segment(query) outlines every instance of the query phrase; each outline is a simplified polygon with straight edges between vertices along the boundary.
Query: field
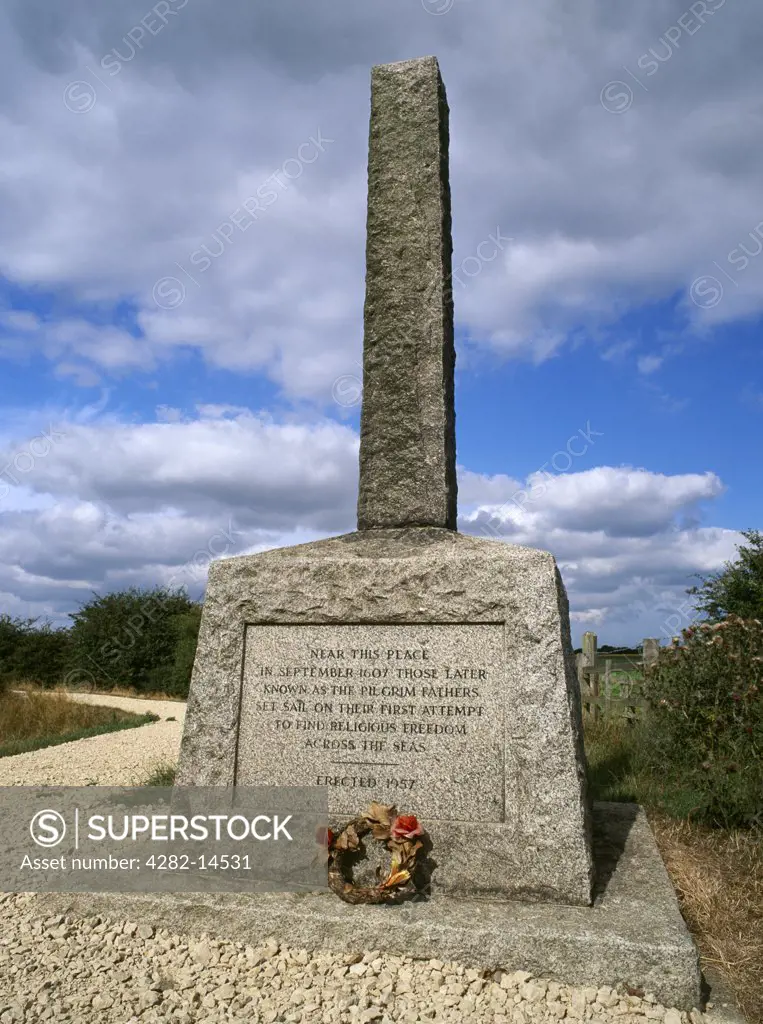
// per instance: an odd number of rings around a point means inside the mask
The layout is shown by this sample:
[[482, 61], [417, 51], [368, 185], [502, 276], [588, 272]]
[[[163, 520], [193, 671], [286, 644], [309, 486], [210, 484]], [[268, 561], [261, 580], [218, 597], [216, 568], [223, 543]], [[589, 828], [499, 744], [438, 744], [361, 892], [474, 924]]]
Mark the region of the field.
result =
[[158, 720], [158, 716], [148, 713], [140, 715], [118, 709], [76, 702], [61, 692], [51, 693], [27, 689], [22, 692], [7, 692], [0, 700], [0, 757], [6, 757], [105, 733], [140, 726]]

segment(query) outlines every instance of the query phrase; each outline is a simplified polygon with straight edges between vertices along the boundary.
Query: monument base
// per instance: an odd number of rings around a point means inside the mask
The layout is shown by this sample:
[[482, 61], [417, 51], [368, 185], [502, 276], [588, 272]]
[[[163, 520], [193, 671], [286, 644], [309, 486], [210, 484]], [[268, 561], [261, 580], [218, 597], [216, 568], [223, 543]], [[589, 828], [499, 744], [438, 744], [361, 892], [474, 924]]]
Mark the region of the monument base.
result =
[[424, 959], [453, 960], [484, 969], [526, 970], [534, 975], [572, 985], [611, 986], [625, 984], [655, 995], [662, 1005], [687, 1010], [701, 1005], [700, 975], [697, 951], [683, 921], [674, 892], [643, 811], [635, 805], [603, 803], [594, 806], [594, 847], [598, 883], [593, 907], [496, 902], [436, 896], [429, 901], [398, 906], [350, 906], [328, 893], [306, 894], [277, 893], [252, 896], [193, 894], [47, 894], [38, 896], [40, 914], [102, 915], [115, 920], [138, 920], [185, 934], [207, 933], [220, 938], [255, 944], [270, 937], [296, 948], [356, 952], [372, 950]]
[[351, 820], [374, 800], [418, 817], [434, 843], [428, 877], [434, 893], [590, 905], [592, 875], [579, 690], [572, 661], [567, 596], [553, 556], [548, 552], [467, 536], [442, 528], [412, 527], [373, 530], [211, 563], [176, 779], [179, 786], [321, 786], [327, 788], [331, 823]]

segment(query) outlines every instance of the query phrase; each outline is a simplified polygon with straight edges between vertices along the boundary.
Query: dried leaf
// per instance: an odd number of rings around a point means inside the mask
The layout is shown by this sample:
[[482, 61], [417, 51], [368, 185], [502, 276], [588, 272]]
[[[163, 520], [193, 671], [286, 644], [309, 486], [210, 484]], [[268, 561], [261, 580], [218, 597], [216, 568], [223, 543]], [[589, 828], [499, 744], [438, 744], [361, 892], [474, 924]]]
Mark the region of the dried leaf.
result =
[[406, 870], [401, 870], [389, 875], [389, 876], [382, 884], [382, 888], [391, 888], [404, 883], [410, 880], [410, 873]]
[[386, 805], [376, 802], [372, 802], [369, 806], [368, 810], [365, 815], [369, 822], [376, 823], [383, 825], [389, 830], [396, 815], [396, 810], [394, 806]]
[[342, 851], [347, 851], [359, 849], [360, 844], [360, 839], [354, 827], [349, 824], [342, 834], [338, 836], [334, 844], [334, 849]]
[[409, 840], [393, 840], [388, 844], [393, 853], [393, 862], [396, 858], [401, 867], [411, 867], [414, 865], [418, 851], [423, 848], [423, 843], [419, 840], [413, 842]]

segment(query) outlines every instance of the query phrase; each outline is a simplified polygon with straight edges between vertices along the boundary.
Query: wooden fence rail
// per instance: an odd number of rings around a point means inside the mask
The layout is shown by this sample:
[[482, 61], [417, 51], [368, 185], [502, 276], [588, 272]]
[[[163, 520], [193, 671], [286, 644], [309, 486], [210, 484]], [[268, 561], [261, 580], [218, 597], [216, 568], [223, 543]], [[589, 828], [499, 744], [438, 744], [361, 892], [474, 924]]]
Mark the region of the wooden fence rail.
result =
[[657, 638], [645, 638], [642, 642], [642, 651], [641, 655], [622, 652], [599, 652], [597, 646], [597, 634], [587, 631], [583, 636], [582, 651], [576, 655], [576, 666], [584, 712], [596, 719], [603, 717], [614, 717], [625, 718], [631, 725], [644, 714], [648, 706], [642, 695], [642, 684], [644, 668], [657, 662], [660, 644]]

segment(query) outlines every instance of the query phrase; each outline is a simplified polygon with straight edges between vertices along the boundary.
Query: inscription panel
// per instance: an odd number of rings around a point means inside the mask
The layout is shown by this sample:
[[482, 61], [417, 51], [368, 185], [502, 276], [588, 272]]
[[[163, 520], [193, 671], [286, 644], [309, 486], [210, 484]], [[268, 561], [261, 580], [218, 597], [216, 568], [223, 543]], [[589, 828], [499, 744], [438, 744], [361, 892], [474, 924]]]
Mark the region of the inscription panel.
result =
[[236, 785], [316, 785], [328, 787], [330, 810], [341, 814], [361, 812], [371, 800], [395, 804], [401, 809], [427, 818], [498, 822], [504, 820], [504, 669], [503, 624], [417, 625], [248, 625], [246, 631], [244, 666], [236, 767]]

